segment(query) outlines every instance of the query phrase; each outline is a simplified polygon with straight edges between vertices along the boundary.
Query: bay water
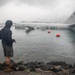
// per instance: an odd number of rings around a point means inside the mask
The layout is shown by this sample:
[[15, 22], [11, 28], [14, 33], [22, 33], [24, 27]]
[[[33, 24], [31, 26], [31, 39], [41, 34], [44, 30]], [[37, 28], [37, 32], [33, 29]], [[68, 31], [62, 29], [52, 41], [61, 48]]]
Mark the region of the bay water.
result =
[[[11, 29], [13, 34], [12, 36], [16, 41], [17, 42], [13, 44], [14, 56], [12, 59], [16, 62], [21, 61], [27, 62], [36, 61], [50, 62], [51, 61], [64, 61], [68, 63], [72, 63], [72, 65], [75, 61], [75, 32], [73, 32], [69, 30], [50, 30], [51, 33], [48, 33], [48, 30], [45, 30], [43, 31], [39, 29], [34, 30], [28, 33], [26, 33], [24, 29], [15, 29], [13, 26]], [[4, 62], [5, 59], [2, 46], [1, 41], [0, 39], [0, 62]], [[60, 36], [61, 37], [56, 37], [56, 33], [57, 35], [59, 32]]]

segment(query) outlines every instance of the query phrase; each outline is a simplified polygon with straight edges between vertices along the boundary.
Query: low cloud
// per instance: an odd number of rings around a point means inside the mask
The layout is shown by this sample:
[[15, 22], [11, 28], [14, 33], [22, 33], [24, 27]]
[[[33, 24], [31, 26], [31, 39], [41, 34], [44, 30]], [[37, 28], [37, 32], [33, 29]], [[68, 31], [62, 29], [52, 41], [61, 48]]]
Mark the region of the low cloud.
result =
[[0, 0], [0, 6], [2, 6], [8, 3], [9, 2], [13, 2], [15, 5], [15, 3], [18, 4], [26, 4], [30, 6], [40, 6], [44, 7], [49, 6], [54, 6], [54, 5], [58, 4], [59, 0]]
[[0, 6], [2, 6], [9, 2], [11, 0], [0, 0]]
[[58, 22], [64, 22], [73, 12], [74, 10], [75, 12], [75, 0], [0, 0], [0, 4], [1, 8], [0, 6], [1, 13], [0, 11], [0, 17], [2, 17], [0, 20], [4, 19], [2, 20], [10, 18], [16, 20], [14, 21], [27, 20], [39, 20], [43, 21]]
[[40, 6], [38, 5], [43, 6], [50, 6], [54, 4], [57, 4], [59, 0], [55, 1], [57, 0], [17, 0], [20, 1], [22, 3], [24, 3], [30, 5], [37, 5]]

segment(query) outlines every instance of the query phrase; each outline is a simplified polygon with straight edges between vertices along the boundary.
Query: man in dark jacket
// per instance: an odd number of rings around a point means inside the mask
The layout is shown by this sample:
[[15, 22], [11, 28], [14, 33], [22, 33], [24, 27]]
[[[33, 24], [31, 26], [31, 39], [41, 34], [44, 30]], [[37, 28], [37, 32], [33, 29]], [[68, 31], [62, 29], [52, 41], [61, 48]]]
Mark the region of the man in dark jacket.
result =
[[1, 34], [2, 46], [4, 51], [4, 55], [6, 58], [6, 65], [10, 65], [10, 60], [11, 62], [10, 57], [13, 57], [13, 42], [17, 42], [13, 39], [12, 38], [12, 31], [10, 29], [13, 24], [14, 23], [10, 20], [7, 20], [5, 23], [5, 25], [3, 29], [1, 29]]

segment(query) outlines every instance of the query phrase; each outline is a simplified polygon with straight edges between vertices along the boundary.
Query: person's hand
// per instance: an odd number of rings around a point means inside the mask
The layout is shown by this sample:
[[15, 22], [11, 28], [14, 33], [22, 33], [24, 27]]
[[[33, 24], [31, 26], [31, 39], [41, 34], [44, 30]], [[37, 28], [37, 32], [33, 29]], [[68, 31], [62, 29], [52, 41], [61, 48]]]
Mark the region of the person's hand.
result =
[[15, 39], [13, 39], [13, 43], [14, 41], [16, 43]]

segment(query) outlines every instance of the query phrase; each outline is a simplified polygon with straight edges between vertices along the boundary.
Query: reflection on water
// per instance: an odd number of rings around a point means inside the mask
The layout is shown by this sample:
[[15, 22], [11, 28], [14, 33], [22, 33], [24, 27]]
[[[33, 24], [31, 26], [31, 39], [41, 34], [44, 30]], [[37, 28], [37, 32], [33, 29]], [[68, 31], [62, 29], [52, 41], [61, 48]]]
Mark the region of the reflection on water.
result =
[[[38, 60], [39, 61], [43, 61], [45, 62], [57, 60], [60, 61], [65, 61], [69, 63], [74, 63], [75, 61], [75, 33], [68, 30], [51, 30], [51, 32], [49, 35], [47, 29], [46, 31], [38, 30], [34, 30], [27, 34], [25, 31], [26, 30], [20, 30], [14, 28], [14, 27], [12, 28], [13, 34], [13, 38], [15, 38], [17, 43], [15, 44], [14, 42], [14, 57], [11, 59], [14, 59], [17, 63], [17, 61], [22, 60], [25, 62], [34, 61]], [[1, 48], [1, 43], [0, 46], [0, 58], [2, 57], [3, 59], [0, 59], [1, 62], [4, 60], [3, 51], [2, 46]], [[57, 32], [58, 33], [60, 33], [60, 37], [56, 37]]]

